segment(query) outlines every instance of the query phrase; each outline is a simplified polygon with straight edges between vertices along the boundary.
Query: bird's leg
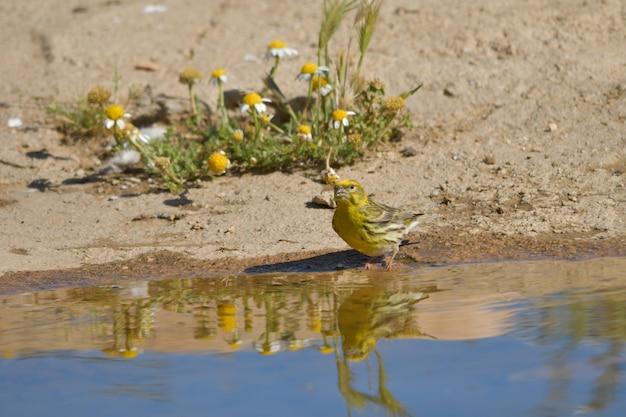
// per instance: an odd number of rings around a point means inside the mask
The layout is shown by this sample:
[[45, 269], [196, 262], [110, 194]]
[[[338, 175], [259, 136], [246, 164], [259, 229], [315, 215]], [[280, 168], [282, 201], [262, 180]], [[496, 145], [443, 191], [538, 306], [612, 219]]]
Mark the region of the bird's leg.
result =
[[373, 269], [373, 265], [379, 261], [380, 260], [379, 257], [377, 257], [372, 260], [373, 259], [369, 258], [368, 259], [364, 266], [364, 270], [368, 271]]
[[396, 246], [390, 256], [385, 258], [385, 266], [387, 271], [390, 271], [392, 268], [394, 259], [397, 254], [399, 250], [400, 249]]

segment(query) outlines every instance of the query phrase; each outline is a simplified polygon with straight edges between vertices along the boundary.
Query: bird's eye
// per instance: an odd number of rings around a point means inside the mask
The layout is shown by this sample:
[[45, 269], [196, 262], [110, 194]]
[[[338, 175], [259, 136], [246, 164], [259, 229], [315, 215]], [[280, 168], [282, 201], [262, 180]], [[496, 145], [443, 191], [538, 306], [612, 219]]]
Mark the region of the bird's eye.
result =
[[355, 186], [354, 185], [350, 185], [349, 189], [352, 191], [355, 190]]

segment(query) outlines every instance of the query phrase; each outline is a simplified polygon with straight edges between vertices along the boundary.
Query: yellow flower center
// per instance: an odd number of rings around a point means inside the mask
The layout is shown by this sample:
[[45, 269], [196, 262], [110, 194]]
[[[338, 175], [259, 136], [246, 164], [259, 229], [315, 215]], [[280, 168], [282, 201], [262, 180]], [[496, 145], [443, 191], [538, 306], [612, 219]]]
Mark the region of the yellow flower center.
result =
[[345, 119], [348, 115], [347, 111], [342, 109], [335, 109], [337, 110], [333, 111], [332, 116], [335, 121], [339, 121], [339, 122]]
[[121, 105], [117, 104], [111, 104], [105, 109], [105, 113], [108, 119], [115, 121], [119, 120], [120, 119], [124, 116], [125, 112], [124, 108]]
[[213, 152], [209, 157], [207, 161], [209, 169], [213, 174], [220, 175], [226, 172], [230, 165], [230, 161], [222, 150], [217, 152]]
[[326, 345], [325, 345], [320, 348], [319, 349], [320, 353], [326, 355], [330, 354], [334, 352], [334, 348], [330, 346]]
[[212, 71], [211, 76], [212, 78], [217, 79], [226, 75], [226, 70], [223, 68], [219, 68]]
[[121, 352], [120, 351], [120, 356], [125, 359], [133, 359], [137, 357], [139, 352], [135, 349], [130, 349], [132, 350], [125, 350]]
[[262, 103], [262, 98], [259, 94], [255, 92], [251, 92], [251, 93], [246, 94], [243, 99], [243, 101], [246, 105], [251, 106]]
[[317, 69], [318, 68], [316, 64], [311, 62], [306, 62], [302, 67], [300, 71], [301, 74], [314, 74]]
[[307, 135], [311, 133], [311, 126], [304, 124], [302, 124], [297, 127], [297, 132], [298, 134]]
[[269, 43], [267, 48], [270, 49], [282, 49], [287, 47], [286, 43], [281, 40], [274, 40]]
[[311, 80], [311, 84], [313, 89], [316, 90], [327, 85], [328, 85], [328, 81], [324, 78], [317, 75], [313, 76]]

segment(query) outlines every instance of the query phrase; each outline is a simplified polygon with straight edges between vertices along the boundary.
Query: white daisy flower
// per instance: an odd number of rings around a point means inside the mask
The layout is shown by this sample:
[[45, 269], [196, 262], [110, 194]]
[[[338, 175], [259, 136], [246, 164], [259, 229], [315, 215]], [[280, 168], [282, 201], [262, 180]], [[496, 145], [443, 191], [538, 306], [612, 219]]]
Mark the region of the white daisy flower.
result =
[[321, 76], [326, 76], [329, 72], [329, 68], [324, 66], [320, 66], [318, 67], [315, 63], [311, 62], [306, 62], [301, 68], [299, 73], [296, 78], [302, 81], [310, 81], [314, 75]]
[[252, 92], [245, 95], [243, 99], [243, 103], [240, 108], [242, 113], [249, 113], [252, 108], [258, 114], [264, 113], [268, 110], [266, 104], [272, 101], [266, 98], [262, 98], [257, 92]]
[[349, 126], [349, 121], [348, 117], [357, 114], [352, 111], [348, 111], [339, 108], [332, 112], [332, 118], [331, 122], [333, 127], [336, 129]]
[[311, 141], [312, 137], [311, 126], [306, 124], [302, 124], [298, 126], [296, 130], [297, 136], [303, 140], [307, 141]]
[[131, 117], [131, 115], [125, 112], [124, 108], [120, 105], [116, 104], [111, 104], [105, 109], [105, 113], [106, 117], [104, 123], [104, 124], [107, 129], [112, 129], [114, 126], [122, 130], [125, 128], [126, 124], [124, 120]]
[[266, 58], [278, 57], [279, 58], [289, 58], [293, 57], [298, 56], [298, 51], [295, 49], [287, 47], [286, 43], [280, 40], [274, 40], [269, 43], [267, 47]]
[[318, 75], [313, 75], [311, 82], [313, 91], [318, 91], [319, 89], [320, 94], [324, 97], [331, 93], [333, 90], [332, 86], [325, 77]]
[[217, 85], [221, 83], [226, 83], [228, 79], [226, 70], [223, 68], [219, 68], [212, 71], [211, 76], [210, 82], [215, 85]]

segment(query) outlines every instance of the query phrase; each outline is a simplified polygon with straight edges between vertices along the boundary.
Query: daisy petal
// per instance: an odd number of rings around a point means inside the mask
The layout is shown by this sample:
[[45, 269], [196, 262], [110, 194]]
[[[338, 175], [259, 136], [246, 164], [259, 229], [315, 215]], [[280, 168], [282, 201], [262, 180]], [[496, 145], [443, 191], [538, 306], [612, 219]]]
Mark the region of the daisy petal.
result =
[[104, 123], [104, 124], [107, 129], [111, 129], [115, 123], [113, 120], [107, 118]]

